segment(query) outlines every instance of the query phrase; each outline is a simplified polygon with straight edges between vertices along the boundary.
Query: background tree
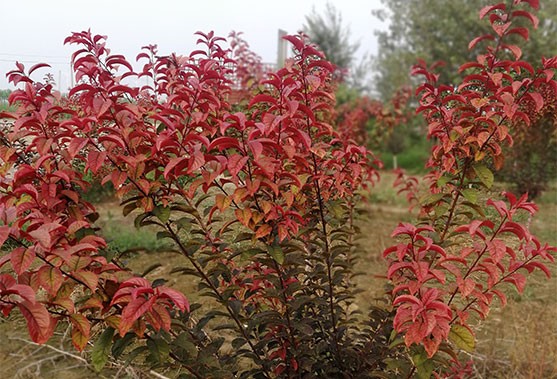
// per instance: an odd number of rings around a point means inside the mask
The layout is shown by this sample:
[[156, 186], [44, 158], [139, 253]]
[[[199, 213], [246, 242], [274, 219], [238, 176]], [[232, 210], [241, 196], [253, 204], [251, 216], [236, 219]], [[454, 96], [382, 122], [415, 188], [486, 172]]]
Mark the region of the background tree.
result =
[[0, 89], [0, 110], [4, 110], [7, 109], [8, 105], [8, 98], [11, 92], [9, 89]]
[[303, 27], [304, 32], [309, 36], [313, 43], [317, 44], [324, 53], [328, 60], [343, 70], [347, 69], [352, 65], [354, 58], [354, 54], [359, 47], [359, 43], [351, 43], [350, 38], [350, 31], [349, 27], [345, 27], [342, 22], [342, 15], [332, 4], [327, 2], [324, 14], [319, 14], [314, 7], [312, 13], [306, 17], [306, 23]]
[[[438, 83], [451, 85], [458, 82], [460, 63], [466, 61], [475, 61], [478, 50], [467, 48], [469, 43], [475, 36], [487, 34], [492, 27], [478, 18], [478, 10], [489, 4], [489, 0], [472, 0], [465, 2], [456, 2], [444, 0], [381, 0], [385, 9], [374, 12], [381, 20], [390, 22], [389, 30], [378, 32], [379, 51], [373, 62], [374, 76], [374, 90], [382, 100], [390, 99], [400, 86], [411, 84], [410, 68], [419, 58], [431, 64], [438, 61], [445, 62], [444, 66], [437, 67], [436, 72], [440, 75]], [[502, 171], [498, 172], [498, 178], [511, 183], [519, 194], [528, 192], [531, 198], [538, 196], [557, 172], [555, 161], [557, 154], [557, 145], [555, 141], [557, 125], [552, 114], [534, 120], [529, 127], [524, 126], [517, 130], [515, 142], [517, 148], [507, 152], [505, 164]], [[539, 65], [539, 57], [551, 57], [557, 55], [557, 45], [554, 41], [554, 37], [557, 32], [557, 15], [554, 2], [541, 3], [537, 17], [540, 21], [538, 29], [530, 29], [529, 40], [522, 52], [522, 59], [533, 62], [535, 66]], [[507, 37], [511, 43], [521, 44], [520, 35], [512, 35]], [[516, 20], [518, 26], [529, 26], [529, 19]], [[547, 95], [545, 101], [550, 103], [551, 91], [545, 91]]]
[[[442, 60], [446, 65], [436, 70], [440, 75], [439, 83], [448, 84], [455, 83], [461, 62], [475, 60], [476, 51], [466, 49], [469, 43], [475, 36], [487, 34], [491, 27], [478, 19], [478, 10], [489, 4], [489, 0], [452, 1], [448, 0], [382, 0], [383, 9], [373, 12], [379, 19], [389, 23], [389, 30], [377, 32], [379, 48], [373, 62], [374, 80], [374, 89], [383, 100], [388, 99], [402, 86], [410, 83], [410, 69], [419, 57], [430, 63]], [[557, 32], [557, 12], [555, 12], [555, 2], [540, 3], [540, 10], [537, 16], [542, 21], [537, 30], [531, 30], [529, 43], [524, 46], [523, 55], [524, 60], [537, 59], [541, 56], [550, 57], [557, 54], [557, 45], [554, 41], [554, 37]], [[511, 36], [510, 41], [514, 40], [519, 36]], [[528, 23], [526, 19], [519, 23]]]
[[339, 10], [327, 1], [324, 13], [320, 15], [314, 7], [311, 14], [306, 16], [306, 22], [301, 29], [310, 37], [311, 41], [317, 45], [322, 50], [329, 61], [337, 66], [338, 69], [336, 73], [337, 78], [341, 79], [341, 88], [345, 86], [357, 93], [361, 93], [369, 90], [369, 73], [371, 70], [371, 60], [367, 57], [362, 58], [359, 62], [355, 62], [355, 54], [360, 46], [359, 42], [352, 42], [350, 38], [351, 33], [349, 27], [343, 24], [342, 15]]

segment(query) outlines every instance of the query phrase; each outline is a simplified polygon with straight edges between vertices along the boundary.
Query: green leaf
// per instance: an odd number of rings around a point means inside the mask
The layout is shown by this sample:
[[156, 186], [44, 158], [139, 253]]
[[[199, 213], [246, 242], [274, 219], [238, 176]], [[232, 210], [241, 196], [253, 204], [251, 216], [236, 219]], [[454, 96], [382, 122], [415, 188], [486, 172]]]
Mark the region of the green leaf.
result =
[[446, 195], [443, 193], [437, 193], [435, 194], [428, 194], [424, 196], [422, 196], [419, 200], [420, 205], [426, 206], [429, 205], [437, 203], [438, 201], [442, 199]]
[[451, 326], [451, 329], [449, 335], [449, 340], [455, 344], [456, 346], [465, 351], [469, 352], [473, 352], [475, 349], [475, 339], [473, 335], [470, 330], [461, 325], [455, 324]]
[[485, 214], [480, 206], [476, 204], [474, 204], [468, 201], [464, 201], [463, 203], [462, 201], [462, 205], [466, 206], [472, 209], [480, 215], [480, 216], [485, 217], [486, 217]]
[[267, 247], [267, 250], [270, 256], [278, 263], [282, 265], [284, 262], [284, 253], [281, 246], [276, 245], [272, 245]]
[[159, 240], [166, 239], [164, 238], [174, 239], [174, 235], [167, 231], [158, 231], [156, 235], [156, 239]]
[[463, 189], [461, 192], [465, 199], [467, 199], [470, 203], [475, 204], [477, 204], [478, 196], [478, 191], [475, 189]]
[[232, 341], [232, 345], [233, 349], [238, 350], [248, 343], [247, 342], [245, 338], [241, 337], [237, 337]]
[[92, 356], [91, 358], [93, 367], [96, 372], [100, 372], [106, 364], [108, 360], [108, 356], [110, 351], [110, 348], [115, 329], [109, 326], [100, 336], [95, 343], [92, 350]]
[[148, 339], [146, 344], [149, 351], [149, 355], [147, 359], [150, 363], [157, 365], [162, 364], [167, 360], [170, 352], [170, 348], [167, 342], [161, 338], [152, 338]]
[[198, 352], [197, 348], [193, 342], [191, 336], [186, 332], [179, 335], [171, 344], [172, 350], [183, 362], [187, 362], [197, 358]]
[[494, 182], [494, 176], [490, 169], [485, 166], [486, 165], [481, 164], [473, 165], [473, 169], [481, 183], [487, 188], [491, 188]]
[[149, 349], [145, 346], [139, 346], [130, 352], [127, 356], [125, 363], [125, 365], [128, 365], [132, 363], [134, 359], [147, 350]]
[[157, 206], [153, 209], [152, 213], [163, 223], [165, 223], [169, 220], [170, 216], [170, 207]]
[[136, 336], [134, 332], [128, 332], [124, 337], [120, 338], [117, 339], [114, 343], [112, 347], [112, 354], [114, 358], [118, 359], [122, 354], [126, 348], [130, 345]]
[[448, 183], [453, 179], [451, 176], [443, 175], [437, 181], [437, 185], [438, 187], [442, 187], [446, 185]]
[[416, 372], [419, 379], [429, 379], [435, 367], [433, 360], [428, 358], [426, 352], [422, 351], [412, 356], [412, 360], [416, 368]]
[[127, 216], [128, 215], [133, 211], [138, 208], [137, 204], [134, 202], [132, 202], [125, 205], [122, 211], [123, 212], [123, 216]]

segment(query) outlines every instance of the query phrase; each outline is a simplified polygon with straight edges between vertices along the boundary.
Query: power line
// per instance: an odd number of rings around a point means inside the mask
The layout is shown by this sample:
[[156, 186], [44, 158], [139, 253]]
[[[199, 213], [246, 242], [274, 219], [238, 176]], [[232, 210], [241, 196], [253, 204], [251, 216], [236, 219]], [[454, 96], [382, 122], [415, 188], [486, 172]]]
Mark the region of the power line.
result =
[[0, 57], [0, 62], [7, 62], [14, 63], [17, 61], [21, 63], [25, 63], [32, 64], [39, 63], [58, 64], [70, 65], [70, 63], [69, 62], [51, 61], [47, 62], [37, 61], [33, 61], [14, 59], [1, 59]]
[[34, 54], [14, 53], [4, 53], [0, 52], [0, 56], [13, 56], [20, 57], [18, 56], [27, 57], [32, 57], [51, 58], [67, 58], [66, 56], [56, 55], [50, 55]]

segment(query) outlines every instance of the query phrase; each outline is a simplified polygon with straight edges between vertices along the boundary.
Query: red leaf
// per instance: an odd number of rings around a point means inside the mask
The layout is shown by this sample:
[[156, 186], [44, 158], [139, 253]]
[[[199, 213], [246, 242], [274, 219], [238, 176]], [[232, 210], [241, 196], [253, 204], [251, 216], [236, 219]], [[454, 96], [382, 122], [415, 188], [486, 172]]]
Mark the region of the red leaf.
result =
[[507, 300], [506, 295], [502, 292], [498, 290], [494, 289], [492, 289], [491, 292], [498, 296], [499, 300], [500, 299], [502, 307], [506, 306], [507, 302]]
[[21, 300], [33, 303], [35, 302], [35, 292], [32, 288], [27, 285], [23, 284], [17, 284], [16, 280], [12, 276], [8, 274], [2, 274], [0, 277], [0, 293], [4, 296], [13, 294], [19, 296], [21, 299], [11, 299], [15, 302], [21, 302]]
[[258, 160], [263, 151], [263, 144], [260, 142], [256, 140], [251, 140], [253, 141], [249, 141], [248, 143], [253, 154], [255, 160]]
[[257, 230], [255, 236], [256, 239], [262, 238], [270, 234], [272, 230], [272, 227], [268, 224], [262, 224]]
[[186, 310], [189, 312], [190, 307], [187, 298], [180, 292], [176, 290], [166, 287], [157, 287], [161, 298], [169, 298], [182, 312]]
[[526, 277], [523, 275], [519, 273], [514, 273], [507, 278], [503, 281], [508, 282], [514, 284], [518, 292], [521, 294], [523, 293], [526, 283]]
[[251, 108], [253, 105], [258, 104], [263, 102], [273, 104], [271, 105], [276, 105], [277, 103], [277, 99], [267, 94], [260, 94], [253, 97], [253, 98], [250, 102], [248, 107]]
[[516, 27], [507, 31], [507, 35], [513, 34], [517, 34], [521, 36], [523, 39], [527, 41], [529, 37], [529, 32], [527, 28], [523, 27]]
[[90, 225], [89, 222], [82, 220], [80, 221], [76, 221], [72, 223], [68, 226], [67, 233], [71, 235], [71, 234], [75, 234], [80, 229], [88, 227]]
[[187, 157], [175, 157], [177, 158], [172, 158], [166, 166], [163, 173], [164, 178], [167, 179], [171, 171], [177, 166], [182, 163], [187, 164]]
[[70, 158], [74, 158], [87, 144], [88, 140], [87, 138], [76, 137], [71, 140], [68, 148], [68, 152], [70, 156]]
[[235, 212], [236, 218], [245, 226], [249, 226], [249, 222], [251, 218], [251, 212], [250, 210], [246, 208], [247, 209], [236, 209]]
[[126, 145], [124, 141], [120, 136], [113, 134], [109, 134], [105, 135], [101, 136], [103, 137], [99, 137], [99, 142], [105, 142], [112, 143], [121, 148], [124, 149], [126, 148]]
[[89, 168], [93, 174], [96, 174], [98, 171], [102, 166], [107, 156], [107, 152], [105, 151], [98, 151], [94, 150], [89, 152], [86, 168], [86, 169]]
[[58, 291], [62, 284], [64, 279], [63, 275], [59, 269], [55, 267], [44, 265], [39, 270], [37, 276], [39, 283], [50, 295], [55, 296], [57, 295]]
[[304, 45], [303, 41], [300, 38], [300, 37], [293, 35], [288, 35], [283, 37], [283, 38], [293, 44], [295, 49], [299, 51], [300, 51], [303, 49]]
[[2, 246], [9, 236], [10, 232], [10, 227], [8, 226], [0, 226], [0, 247], [2, 247]]
[[190, 157], [188, 169], [188, 174], [192, 174], [193, 173], [200, 168], [205, 164], [205, 158], [203, 152], [198, 148], [200, 147], [196, 147], [195, 151], [191, 157]]
[[459, 278], [457, 278], [457, 282], [460, 293], [461, 292], [462, 296], [467, 297], [471, 294], [475, 287], [475, 283], [473, 280], [469, 279], [465, 279], [463, 280]]
[[120, 171], [113, 171], [111, 175], [111, 180], [115, 189], [119, 189], [125, 181], [127, 178], [127, 173]]
[[509, 22], [503, 23], [505, 24], [493, 23], [492, 26], [493, 30], [501, 37], [506, 34], [507, 31], [511, 24], [510, 20]]
[[36, 256], [35, 252], [33, 248], [19, 248], [13, 250], [11, 254], [11, 263], [13, 268], [15, 272], [19, 275], [26, 271], [33, 262]]
[[242, 156], [238, 154], [235, 154], [228, 157], [227, 166], [228, 170], [233, 177], [237, 177], [238, 174], [242, 169], [249, 159], [249, 157]]
[[43, 226], [41, 226], [41, 227], [33, 231], [29, 232], [29, 235], [42, 245], [42, 247], [47, 248], [45, 249], [50, 249], [52, 243], [51, 236], [48, 229]]
[[72, 342], [78, 351], [82, 351], [86, 345], [89, 339], [90, 335], [90, 323], [88, 319], [84, 315], [80, 314], [73, 314], [69, 316], [73, 327], [72, 330]]
[[407, 347], [408, 347], [414, 343], [419, 344], [428, 334], [428, 324], [420, 320], [419, 322], [418, 320], [412, 324], [405, 335], [405, 343]]
[[94, 292], [96, 290], [98, 282], [98, 275], [90, 271], [80, 270], [82, 271], [73, 272], [72, 275], [77, 279], [85, 284], [90, 290]]
[[68, 265], [72, 271], [76, 271], [81, 270], [85, 268], [92, 262], [92, 258], [88, 256], [86, 256], [72, 255], [70, 259], [69, 260]]
[[43, 67], [52, 67], [48, 64], [44, 63], [40, 63], [36, 64], [29, 69], [29, 75], [30, 75], [36, 70]]
[[18, 304], [18, 306], [27, 323], [29, 333], [32, 340], [37, 343], [42, 344], [48, 341], [49, 338], [53, 335], [55, 323], [44, 306], [40, 302], [31, 303], [26, 301]]
[[536, 268], [537, 268], [544, 272], [544, 273], [548, 279], [551, 278], [551, 273], [547, 266], [544, 264], [540, 262], [532, 261], [524, 266], [528, 271], [530, 273]]
[[488, 241], [487, 244], [488, 250], [490, 254], [490, 255], [495, 263], [499, 263], [504, 256], [506, 252], [506, 245], [502, 240], [498, 239], [494, 239], [493, 241]]
[[539, 9], [539, 0], [523, 0], [520, 2], [525, 2], [527, 3], [533, 8], [537, 10]]
[[480, 19], [482, 19], [489, 13], [494, 10], [498, 9], [505, 10], [506, 8], [506, 4], [504, 3], [500, 3], [495, 5], [486, 6], [480, 10], [479, 15]]
[[487, 34], [476, 38], [475, 38], [469, 43], [468, 48], [470, 50], [478, 43], [483, 40], [487, 40], [486, 39], [490, 40], [494, 40], [495, 38], [493, 35]]
[[148, 299], [144, 297], [139, 297], [129, 303], [124, 309], [122, 313], [122, 318], [119, 327], [119, 332], [121, 336], [124, 336], [131, 327], [135, 321], [141, 317], [144, 313], [150, 310], [155, 301], [155, 297], [151, 297]]
[[482, 64], [475, 62], [469, 62], [460, 66], [458, 70], [459, 72], [459, 73], [464, 71], [470, 68], [476, 68], [480, 69], [484, 67]]
[[[520, 69], [526, 69], [534, 77], [535, 73], [534, 69], [530, 63], [522, 61], [516, 61], [511, 64], [512, 68], [519, 73], [520, 73]], [[512, 83], [513, 89], [513, 93], [516, 94], [518, 88], [522, 87], [523, 81], [515, 81]]]
[[223, 137], [219, 137], [213, 140], [210, 144], [208, 148], [208, 152], [209, 151], [215, 148], [216, 148], [221, 152], [226, 149], [231, 148], [235, 148], [239, 150], [241, 150], [239, 142], [237, 138], [236, 138], [224, 136]]
[[520, 58], [522, 55], [522, 50], [519, 46], [515, 45], [510, 45], [504, 44], [503, 43], [502, 48], [509, 50], [514, 56], [516, 60], [520, 59]]
[[151, 283], [146, 279], [141, 277], [133, 277], [125, 281], [120, 284], [120, 289], [128, 287], [151, 287]]
[[536, 112], [538, 112], [542, 109], [544, 105], [544, 101], [542, 96], [540, 93], [534, 92], [530, 92], [529, 94], [528, 92], [529, 97], [535, 102], [536, 108]]
[[164, 306], [154, 303], [150, 311], [145, 313], [146, 320], [157, 331], [161, 329], [166, 331], [170, 330], [171, 324], [171, 318], [167, 310]]
[[516, 10], [511, 13], [512, 17], [524, 17], [529, 19], [535, 29], [537, 28], [539, 23], [539, 19], [534, 15], [531, 13], [527, 11], [521, 10]]
[[82, 331], [76, 327], [75, 326], [72, 328], [71, 335], [72, 343], [75, 348], [79, 351], [81, 352], [86, 347], [88, 340], [89, 342], [89, 337], [84, 335]]

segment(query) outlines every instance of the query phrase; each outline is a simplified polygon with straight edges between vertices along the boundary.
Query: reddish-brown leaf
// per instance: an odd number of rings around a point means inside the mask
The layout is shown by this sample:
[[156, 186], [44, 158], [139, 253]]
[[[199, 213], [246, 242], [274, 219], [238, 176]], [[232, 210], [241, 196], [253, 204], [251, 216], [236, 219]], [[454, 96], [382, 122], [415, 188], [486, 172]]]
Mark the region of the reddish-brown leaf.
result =
[[84, 315], [75, 313], [70, 315], [70, 320], [72, 324], [72, 342], [78, 351], [82, 351], [85, 347], [89, 339], [90, 335], [90, 322]]
[[505, 10], [506, 8], [506, 4], [504, 3], [500, 3], [495, 5], [486, 6], [480, 10], [479, 15], [480, 19], [482, 19], [489, 13], [494, 10], [498, 9]]
[[101, 167], [102, 167], [107, 156], [107, 152], [105, 151], [100, 151], [92, 150], [94, 151], [90, 151], [88, 157], [87, 162], [86, 169], [88, 168], [94, 174], [96, 174]]
[[77, 271], [72, 273], [73, 276], [77, 279], [85, 284], [91, 291], [95, 291], [97, 287], [98, 279], [98, 275], [90, 271], [80, 270], [82, 271]]
[[28, 269], [33, 262], [36, 256], [34, 248], [17, 248], [12, 251], [11, 256], [11, 263], [13, 268], [15, 272], [19, 275]]
[[189, 303], [186, 297], [180, 292], [174, 289], [166, 287], [159, 287], [157, 288], [159, 295], [159, 297], [163, 298], [167, 298], [171, 300], [177, 308], [178, 307], [182, 311], [189, 311]]
[[10, 227], [8, 226], [0, 226], [0, 248], [8, 238], [10, 233]]
[[154, 303], [156, 298], [154, 297], [147, 298], [143, 297], [139, 297], [129, 303], [124, 309], [122, 313], [122, 317], [119, 326], [119, 332], [121, 336], [124, 336], [129, 330], [135, 321], [141, 317], [145, 312], [149, 311]]
[[494, 40], [495, 38], [493, 35], [487, 34], [479, 37], [474, 38], [469, 44], [468, 47], [469, 51], [470, 50], [474, 48], [475, 45], [484, 40]]
[[55, 323], [44, 306], [38, 302], [32, 302], [25, 301], [18, 304], [19, 309], [26, 320], [29, 333], [32, 340], [37, 343], [42, 344], [48, 341], [49, 338], [53, 335]]
[[62, 272], [58, 268], [48, 265], [44, 265], [38, 270], [37, 276], [39, 283], [51, 296], [56, 296], [63, 282], [64, 278]]

